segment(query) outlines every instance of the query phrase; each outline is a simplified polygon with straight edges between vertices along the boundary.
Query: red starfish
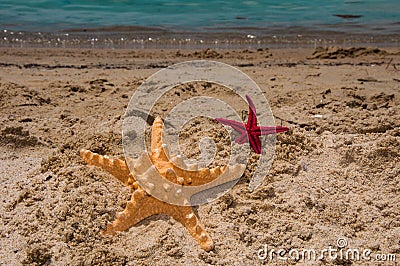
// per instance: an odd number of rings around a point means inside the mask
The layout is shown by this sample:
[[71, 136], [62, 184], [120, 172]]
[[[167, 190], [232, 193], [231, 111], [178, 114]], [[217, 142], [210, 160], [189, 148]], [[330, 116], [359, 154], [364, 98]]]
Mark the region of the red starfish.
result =
[[242, 144], [248, 141], [250, 142], [250, 145], [257, 154], [261, 154], [262, 150], [261, 151], [261, 146], [260, 135], [266, 135], [278, 133], [288, 131], [289, 128], [281, 126], [258, 126], [257, 124], [256, 109], [250, 97], [246, 95], [246, 98], [249, 104], [249, 111], [248, 120], [246, 124], [232, 120], [221, 118], [216, 118], [217, 121], [223, 124], [232, 127], [236, 131], [240, 133], [240, 136], [236, 139], [235, 143]]

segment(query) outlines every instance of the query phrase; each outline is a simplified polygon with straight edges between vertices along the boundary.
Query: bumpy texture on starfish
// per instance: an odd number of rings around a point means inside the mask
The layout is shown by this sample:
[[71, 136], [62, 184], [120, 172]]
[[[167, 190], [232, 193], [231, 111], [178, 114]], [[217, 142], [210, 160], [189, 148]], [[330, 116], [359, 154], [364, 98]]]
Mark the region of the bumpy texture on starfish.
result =
[[[92, 152], [84, 149], [80, 150], [80, 155], [88, 164], [100, 167], [112, 174], [123, 183], [131, 188], [132, 192], [132, 198], [127, 204], [124, 211], [117, 213], [115, 221], [108, 225], [103, 234], [113, 235], [117, 231], [123, 231], [128, 229], [147, 217], [157, 214], [165, 214], [170, 216], [185, 226], [190, 233], [205, 251], [211, 251], [214, 247], [213, 241], [201, 224], [191, 206], [180, 206], [171, 204], [161, 201], [147, 193], [138, 183], [134, 175], [130, 171], [127, 164], [134, 165], [135, 174], [140, 173], [144, 176], [153, 174], [154, 168], [164, 178], [176, 184], [184, 186], [196, 186], [208, 183], [214, 180], [222, 174], [225, 170], [237, 172], [245, 169], [242, 166], [234, 168], [224, 166], [211, 169], [205, 168], [198, 170], [196, 166], [186, 167], [178, 155], [169, 161], [166, 151], [168, 153], [166, 145], [162, 144], [162, 132], [163, 126], [161, 118], [157, 117], [154, 122], [152, 129], [151, 144], [151, 153], [142, 155], [138, 160], [128, 159], [127, 162], [119, 159], [112, 159]], [[150, 158], [152, 166], [147, 165], [142, 162], [146, 162], [146, 158]], [[154, 186], [162, 186], [162, 184], [157, 184]]]
[[216, 118], [217, 121], [223, 124], [232, 127], [236, 131], [240, 133], [240, 136], [234, 141], [239, 144], [243, 144], [249, 141], [250, 145], [257, 154], [261, 154], [262, 153], [260, 137], [262, 135], [266, 135], [278, 133], [288, 131], [289, 128], [281, 126], [258, 126], [257, 121], [256, 113], [256, 109], [250, 97], [246, 95], [246, 98], [249, 104], [249, 109], [248, 120], [246, 124], [234, 120], [230, 120], [223, 118]]

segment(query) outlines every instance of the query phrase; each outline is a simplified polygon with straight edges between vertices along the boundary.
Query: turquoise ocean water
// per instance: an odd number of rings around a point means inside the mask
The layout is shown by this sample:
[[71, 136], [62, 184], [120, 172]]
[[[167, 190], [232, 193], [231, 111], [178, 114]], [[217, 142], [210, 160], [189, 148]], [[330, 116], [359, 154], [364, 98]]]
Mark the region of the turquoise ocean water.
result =
[[[8, 0], [0, 0], [0, 27], [2, 40], [0, 44], [10, 43], [12, 39], [17, 43], [16, 39], [26, 41], [40, 38], [44, 39], [71, 41], [72, 35], [79, 39], [85, 32], [85, 36], [92, 35], [95, 42], [105, 39], [124, 41], [126, 39], [148, 41], [172, 39], [205, 41], [228, 40], [255, 42], [265, 41], [269, 38], [295, 40], [303, 37], [309, 41], [316, 40], [320, 37], [324, 39], [363, 39], [364, 41], [368, 38], [381, 39], [398, 44], [398, 37], [400, 33], [400, 0], [308, 0], [253, 0], [243, 1], [205, 0], [201, 1], [139, 0], [104, 0], [100, 1], [82, 0], [41, 0], [36, 1]], [[20, 38], [14, 37], [19, 34]]]

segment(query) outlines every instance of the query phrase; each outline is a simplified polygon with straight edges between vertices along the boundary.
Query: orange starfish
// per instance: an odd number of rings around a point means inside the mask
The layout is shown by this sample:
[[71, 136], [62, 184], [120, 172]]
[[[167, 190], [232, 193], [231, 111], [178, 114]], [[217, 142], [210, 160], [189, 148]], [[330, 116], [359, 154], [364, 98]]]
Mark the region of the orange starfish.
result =
[[[154, 122], [152, 127], [151, 146], [151, 154], [144, 153], [137, 161], [129, 158], [126, 162], [119, 159], [114, 159], [94, 153], [88, 150], [82, 149], [79, 154], [88, 164], [100, 167], [112, 174], [132, 190], [132, 199], [128, 201], [124, 211], [117, 213], [116, 218], [102, 233], [108, 235], [114, 235], [116, 231], [123, 231], [128, 229], [147, 217], [157, 214], [166, 214], [173, 218], [184, 226], [205, 251], [211, 251], [214, 247], [213, 241], [201, 224], [191, 206], [181, 206], [168, 203], [158, 199], [146, 192], [153, 189], [164, 189], [166, 192], [170, 187], [167, 180], [182, 187], [185, 186], [199, 186], [210, 182], [217, 179], [222, 173], [223, 176], [230, 175], [229, 180], [224, 179], [221, 183], [230, 181], [241, 177], [236, 174], [244, 170], [244, 165], [229, 166], [217, 167], [212, 169], [204, 168], [198, 170], [196, 166], [187, 167], [183, 161], [177, 156], [170, 160], [166, 145], [162, 143], [162, 132], [163, 126], [161, 118], [157, 117]], [[136, 176], [143, 180], [151, 179], [156, 175], [161, 176], [165, 182], [157, 185], [147, 182], [145, 189], [137, 181]], [[128, 164], [133, 166], [133, 174], [129, 169]], [[178, 194], [179, 190], [175, 192]]]

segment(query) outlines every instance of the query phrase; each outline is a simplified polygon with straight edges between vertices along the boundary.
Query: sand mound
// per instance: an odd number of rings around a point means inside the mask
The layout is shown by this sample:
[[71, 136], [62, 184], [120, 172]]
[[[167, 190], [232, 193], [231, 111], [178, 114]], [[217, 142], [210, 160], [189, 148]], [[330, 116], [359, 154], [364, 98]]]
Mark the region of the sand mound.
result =
[[314, 52], [310, 58], [311, 59], [327, 59], [350, 58], [355, 58], [361, 56], [374, 55], [383, 56], [391, 54], [384, 50], [377, 48], [354, 47], [350, 48], [326, 47], [328, 48], [318, 47]]

